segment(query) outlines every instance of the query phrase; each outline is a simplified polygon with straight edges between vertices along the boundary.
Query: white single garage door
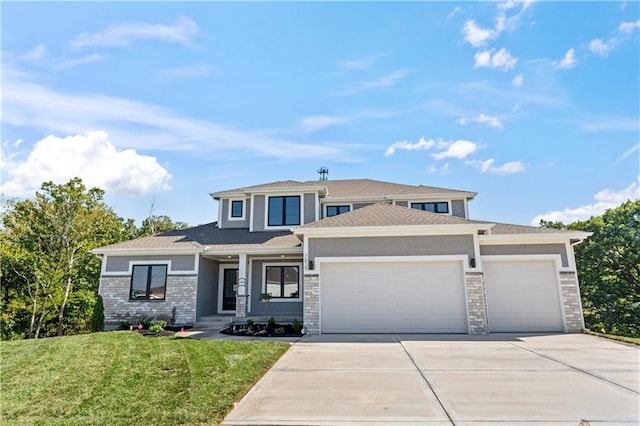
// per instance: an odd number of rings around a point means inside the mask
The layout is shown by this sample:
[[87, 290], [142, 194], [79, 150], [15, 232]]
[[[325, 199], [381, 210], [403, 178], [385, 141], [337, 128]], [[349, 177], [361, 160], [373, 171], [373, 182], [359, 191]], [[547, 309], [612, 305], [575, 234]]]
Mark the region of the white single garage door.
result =
[[467, 333], [466, 303], [462, 267], [461, 262], [451, 262], [379, 262], [323, 263], [320, 268], [321, 324], [321, 333]]
[[563, 332], [563, 325], [556, 267], [553, 261], [493, 261], [484, 257], [483, 264], [490, 332]]

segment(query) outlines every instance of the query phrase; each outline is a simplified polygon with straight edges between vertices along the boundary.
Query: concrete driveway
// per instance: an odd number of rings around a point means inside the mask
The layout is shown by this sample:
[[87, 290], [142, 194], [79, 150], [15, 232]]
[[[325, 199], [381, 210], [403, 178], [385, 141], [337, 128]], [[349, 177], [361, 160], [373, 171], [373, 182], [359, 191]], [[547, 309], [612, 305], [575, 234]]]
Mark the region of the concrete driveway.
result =
[[448, 335], [328, 335], [305, 337], [293, 346], [236, 406], [224, 420], [224, 425], [331, 425], [368, 424], [487, 425], [495, 422], [502, 425], [535, 424], [573, 425], [640, 424], [639, 348], [588, 335], [527, 335], [497, 334], [484, 336]]

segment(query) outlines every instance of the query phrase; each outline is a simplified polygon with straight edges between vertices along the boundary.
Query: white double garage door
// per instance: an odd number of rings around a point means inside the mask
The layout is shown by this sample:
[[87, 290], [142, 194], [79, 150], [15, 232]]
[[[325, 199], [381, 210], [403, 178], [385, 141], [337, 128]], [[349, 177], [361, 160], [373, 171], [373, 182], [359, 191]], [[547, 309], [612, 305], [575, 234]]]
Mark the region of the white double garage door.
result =
[[[468, 333], [467, 302], [462, 261], [342, 261], [336, 263], [322, 262], [320, 266], [320, 319], [322, 333]], [[490, 332], [563, 332], [562, 312], [556, 268], [554, 260], [510, 261], [491, 261], [483, 259], [484, 275]]]

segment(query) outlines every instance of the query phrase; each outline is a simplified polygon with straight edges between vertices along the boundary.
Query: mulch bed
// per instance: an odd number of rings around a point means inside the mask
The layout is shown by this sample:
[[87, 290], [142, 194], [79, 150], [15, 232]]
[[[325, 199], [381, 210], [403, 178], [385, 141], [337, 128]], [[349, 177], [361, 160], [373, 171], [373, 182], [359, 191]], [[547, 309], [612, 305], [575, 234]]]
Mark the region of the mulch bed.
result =
[[221, 331], [222, 334], [238, 336], [257, 337], [301, 337], [303, 334], [299, 331], [294, 331], [291, 324], [276, 324], [272, 327], [267, 327], [263, 324], [256, 324], [250, 327], [244, 325], [233, 325]]

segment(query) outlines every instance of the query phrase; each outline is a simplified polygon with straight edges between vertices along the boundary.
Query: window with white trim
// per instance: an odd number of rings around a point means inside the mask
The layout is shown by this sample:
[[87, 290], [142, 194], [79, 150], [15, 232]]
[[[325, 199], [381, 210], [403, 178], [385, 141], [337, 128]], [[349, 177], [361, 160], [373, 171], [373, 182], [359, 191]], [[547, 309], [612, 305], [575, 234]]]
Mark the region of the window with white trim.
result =
[[265, 265], [264, 293], [270, 293], [273, 299], [299, 299], [300, 295], [300, 265]]
[[132, 265], [130, 300], [165, 300], [167, 275], [168, 266], [165, 264], [158, 264], [154, 265]]
[[449, 206], [448, 202], [424, 202], [422, 203], [411, 203], [411, 208], [416, 209], [422, 210], [435, 213], [449, 213]]
[[230, 218], [239, 219], [243, 218], [244, 216], [244, 201], [242, 200], [231, 200], [230, 211]]
[[281, 226], [300, 225], [301, 208], [300, 201], [300, 196], [273, 196], [268, 198], [268, 226]]

